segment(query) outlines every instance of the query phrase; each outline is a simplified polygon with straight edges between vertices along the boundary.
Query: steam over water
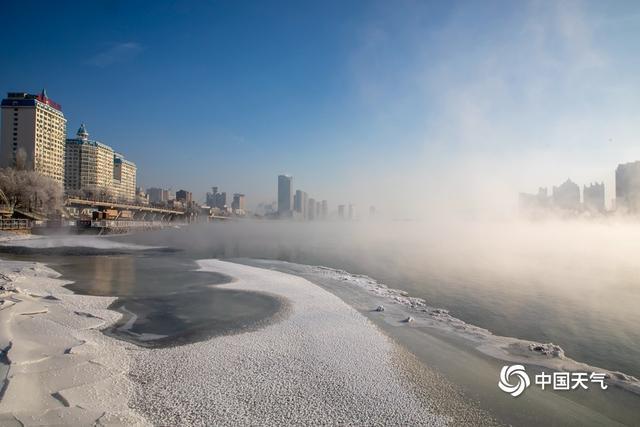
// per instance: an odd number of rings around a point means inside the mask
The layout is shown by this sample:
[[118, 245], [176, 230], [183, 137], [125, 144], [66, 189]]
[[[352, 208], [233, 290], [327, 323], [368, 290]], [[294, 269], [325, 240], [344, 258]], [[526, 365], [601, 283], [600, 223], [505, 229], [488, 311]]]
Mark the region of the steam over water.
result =
[[116, 239], [147, 245], [166, 245], [183, 249], [183, 254], [193, 259], [219, 257], [224, 258], [245, 257], [275, 259], [344, 269], [353, 273], [367, 274], [392, 287], [408, 291], [413, 296], [425, 298], [430, 305], [449, 309], [452, 315], [501, 335], [559, 344], [570, 357], [593, 365], [640, 376], [640, 311], [640, 264], [636, 261], [640, 248], [640, 225], [620, 223], [559, 222], [531, 223], [508, 222], [496, 223], [465, 223], [428, 225], [417, 222], [359, 223], [322, 223], [248, 222], [217, 223], [174, 230], [125, 236]]

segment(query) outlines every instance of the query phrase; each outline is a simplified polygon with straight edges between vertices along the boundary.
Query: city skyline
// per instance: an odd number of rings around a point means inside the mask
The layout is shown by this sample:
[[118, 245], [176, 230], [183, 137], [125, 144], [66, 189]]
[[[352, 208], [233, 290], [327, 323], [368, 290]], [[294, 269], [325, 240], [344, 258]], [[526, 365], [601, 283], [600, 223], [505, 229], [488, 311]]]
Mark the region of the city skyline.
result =
[[[42, 2], [25, 9], [8, 3], [6, 30], [20, 34], [22, 22], [37, 22], [48, 40], [26, 36], [19, 45], [4, 45], [5, 64], [0, 71], [0, 92], [45, 88], [70, 113], [67, 133], [86, 121], [101, 139], [124, 149], [139, 167], [138, 183], [143, 187], [188, 188], [202, 201], [211, 181], [245, 193], [250, 207], [276, 200], [268, 178], [284, 170], [299, 178], [295, 186], [340, 204], [350, 201], [362, 207], [375, 201], [380, 191], [388, 194], [383, 209], [403, 203], [406, 193], [425, 194], [406, 208], [413, 214], [431, 206], [462, 210], [481, 209], [487, 194], [504, 205], [522, 188], [534, 188], [539, 181], [560, 182], [569, 174], [578, 182], [605, 182], [607, 204], [613, 197], [613, 168], [620, 163], [640, 159], [638, 78], [637, 48], [628, 42], [638, 36], [638, 8], [631, 2], [618, 4], [615, 10], [597, 2], [562, 2], [546, 8], [536, 3], [489, 2], [488, 6], [430, 3], [363, 3], [359, 4], [325, 3], [305, 9], [292, 3], [281, 12], [255, 2], [241, 5], [136, 5], [92, 3], [80, 8]], [[75, 23], [88, 16], [97, 16], [82, 38], [73, 37]], [[459, 205], [444, 201], [450, 193], [460, 194]], [[237, 153], [242, 153], [243, 169], [236, 166]], [[274, 35], [267, 40], [259, 36], [262, 30]], [[302, 50], [298, 42], [303, 36], [308, 42]], [[191, 28], [200, 29], [183, 37]]]

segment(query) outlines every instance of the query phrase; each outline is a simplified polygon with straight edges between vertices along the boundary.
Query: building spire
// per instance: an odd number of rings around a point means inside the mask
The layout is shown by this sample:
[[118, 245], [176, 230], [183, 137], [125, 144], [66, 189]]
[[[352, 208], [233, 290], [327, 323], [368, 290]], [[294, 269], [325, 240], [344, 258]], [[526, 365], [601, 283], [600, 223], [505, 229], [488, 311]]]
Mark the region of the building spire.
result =
[[43, 100], [46, 100], [47, 99], [47, 95], [46, 90], [47, 89], [43, 88], [40, 95]]
[[84, 123], [83, 122], [77, 132], [77, 136], [84, 140], [87, 140], [89, 136], [89, 134], [87, 131]]

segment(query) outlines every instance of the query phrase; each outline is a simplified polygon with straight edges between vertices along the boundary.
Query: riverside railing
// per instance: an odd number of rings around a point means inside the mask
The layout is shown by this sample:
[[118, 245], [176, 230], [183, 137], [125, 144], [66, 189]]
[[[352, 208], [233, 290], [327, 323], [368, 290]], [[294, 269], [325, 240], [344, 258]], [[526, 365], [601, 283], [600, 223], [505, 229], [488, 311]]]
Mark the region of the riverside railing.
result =
[[143, 221], [121, 220], [91, 220], [91, 227], [96, 228], [110, 228], [114, 229], [121, 228], [160, 228], [167, 225], [167, 223], [160, 221]]
[[0, 219], [0, 230], [28, 230], [32, 228], [33, 224], [32, 220], [24, 219]]

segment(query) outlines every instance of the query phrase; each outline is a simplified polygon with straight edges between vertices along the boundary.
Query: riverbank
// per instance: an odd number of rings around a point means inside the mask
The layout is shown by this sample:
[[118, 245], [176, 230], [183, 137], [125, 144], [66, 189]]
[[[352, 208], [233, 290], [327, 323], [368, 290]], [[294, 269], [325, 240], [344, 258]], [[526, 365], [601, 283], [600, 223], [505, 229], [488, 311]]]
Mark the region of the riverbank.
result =
[[378, 424], [427, 425], [474, 425], [491, 423], [488, 416], [463, 399], [453, 386], [426, 368], [405, 362], [411, 357], [376, 329], [367, 319], [338, 298], [302, 278], [273, 271], [215, 260], [204, 260], [197, 262], [203, 270], [214, 271], [234, 277], [235, 282], [217, 286], [253, 292], [267, 292], [288, 299], [289, 311], [284, 319], [261, 329], [236, 335], [230, 335], [183, 346], [135, 353], [133, 366], [137, 382], [145, 386], [138, 389], [133, 406], [156, 424], [253, 425], [328, 424], [348, 423], [358, 425]]
[[[396, 342], [411, 352], [421, 363], [442, 373], [449, 381], [463, 386], [467, 397], [478, 401], [481, 407], [506, 424], [517, 425], [535, 425], [544, 424], [586, 426], [615, 425], [636, 425], [640, 415], [640, 397], [638, 393], [638, 380], [627, 375], [598, 368], [573, 360], [565, 355], [559, 347], [515, 338], [497, 336], [486, 330], [463, 322], [453, 317], [445, 310], [430, 306], [422, 299], [409, 296], [406, 292], [390, 288], [369, 277], [330, 268], [270, 260], [235, 259], [232, 261], [297, 275], [335, 294], [366, 317]], [[533, 385], [534, 375], [543, 372], [564, 371], [602, 372], [607, 374], [609, 386], [606, 391], [598, 389], [561, 391], [543, 390]], [[533, 383], [522, 396], [515, 398], [497, 388], [501, 366], [515, 363], [524, 364]], [[546, 354], [537, 349], [556, 349]], [[372, 309], [383, 305], [384, 311]], [[409, 317], [413, 320], [409, 323], [404, 321]]]
[[0, 347], [7, 349], [6, 355], [9, 362], [0, 407], [0, 424], [5, 425], [50, 425], [55, 424], [78, 425], [111, 424], [146, 425], [146, 421], [127, 405], [133, 393], [133, 384], [128, 377], [131, 348], [101, 333], [101, 329], [116, 321], [120, 315], [106, 308], [115, 298], [76, 295], [62, 286], [66, 283], [55, 271], [39, 263], [0, 260], [0, 274], [3, 290], [1, 296], [3, 302], [0, 311]]
[[199, 261], [201, 269], [228, 275], [235, 279], [232, 283], [216, 286], [249, 292], [262, 292], [288, 300], [287, 309], [278, 320], [260, 329], [218, 337], [187, 345], [158, 349], [145, 349], [105, 335], [101, 331], [119, 320], [120, 314], [108, 309], [114, 298], [77, 295], [62, 286], [67, 283], [55, 271], [39, 263], [0, 260], [0, 272], [5, 289], [0, 317], [0, 343], [10, 361], [4, 395], [0, 401], [0, 421], [3, 425], [92, 424], [194, 424], [205, 425], [327, 423], [442, 425], [464, 425], [493, 424], [493, 419], [464, 398], [457, 388], [397, 346], [363, 316], [337, 297], [302, 278], [277, 272], [214, 260]]

